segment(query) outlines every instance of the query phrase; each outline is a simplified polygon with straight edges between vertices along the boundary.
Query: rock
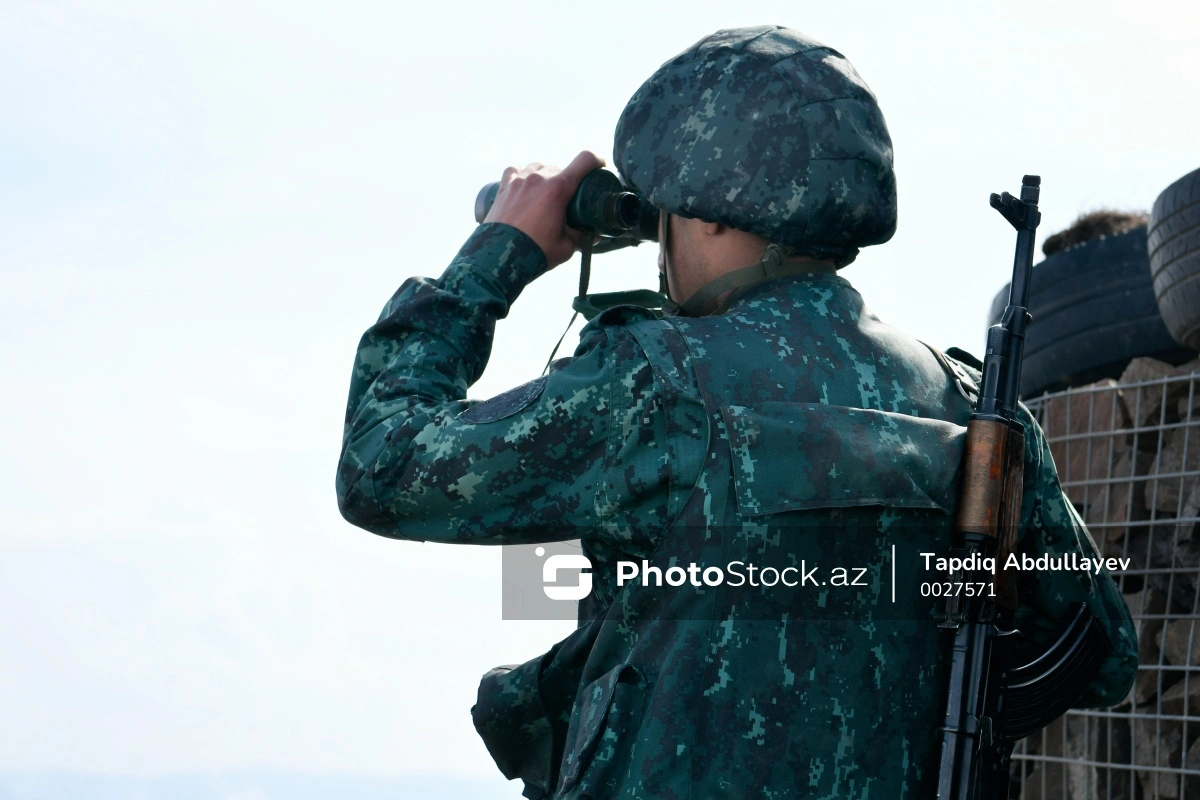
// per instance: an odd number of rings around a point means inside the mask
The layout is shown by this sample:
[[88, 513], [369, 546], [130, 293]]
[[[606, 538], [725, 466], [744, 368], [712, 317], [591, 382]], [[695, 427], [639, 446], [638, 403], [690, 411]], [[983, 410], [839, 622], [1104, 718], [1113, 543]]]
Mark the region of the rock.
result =
[[1200, 385], [1197, 385], [1197, 379], [1200, 379], [1200, 359], [1196, 359], [1176, 368], [1176, 373], [1180, 375], [1192, 375], [1192, 385], [1191, 389], [1185, 384], [1181, 392], [1181, 396], [1177, 403], [1177, 411], [1180, 421], [1187, 422], [1200, 416]]
[[1066, 724], [1066, 739], [1065, 744], [1067, 796], [1071, 800], [1091, 800], [1098, 797], [1098, 776], [1094, 763], [1097, 759], [1097, 746], [1100, 720], [1085, 716], [1068, 714], [1065, 718]]
[[1061, 759], [1064, 753], [1065, 723], [1061, 716], [1040, 732], [1034, 734], [1026, 740], [1027, 752], [1050, 758], [1055, 760], [1035, 762], [1036, 766], [1023, 782], [1022, 800], [1060, 800], [1066, 796], [1067, 788], [1066, 776]]
[[1177, 375], [1200, 375], [1200, 357], [1197, 357], [1174, 368]]
[[1120, 541], [1109, 545], [1107, 556], [1129, 559], [1130, 568], [1126, 574], [1117, 576], [1119, 584], [1127, 591], [1145, 585], [1162, 595], [1166, 602], [1165, 609], [1174, 615], [1191, 615], [1197, 600], [1197, 576], [1200, 565], [1200, 542], [1180, 539], [1175, 518], [1160, 514], [1160, 519], [1152, 523], [1143, 522], [1131, 523], [1129, 535]]
[[[1170, 565], [1170, 572], [1150, 575], [1149, 582], [1152, 587], [1167, 596], [1167, 605], [1168, 613], [1179, 616], [1191, 615], [1196, 606], [1197, 596], [1197, 564], [1200, 551], [1195, 542], [1181, 542], [1174, 550]], [[1162, 536], [1163, 543], [1169, 545], [1171, 540], [1166, 536]], [[1167, 564], [1165, 559], [1159, 564]]]
[[[1135, 694], [1136, 700], [1135, 712], [1144, 713], [1153, 702], [1159, 690], [1159, 671], [1155, 669], [1138, 669], [1135, 680], [1134, 687], [1130, 690]], [[1155, 637], [1151, 635], [1148, 646], [1139, 642], [1139, 664], [1146, 663], [1145, 659], [1148, 657], [1154, 659], [1153, 663], [1157, 663], [1157, 657]], [[1153, 624], [1161, 625], [1161, 621]]]
[[1185, 500], [1177, 522], [1179, 529], [1178, 537], [1182, 541], [1192, 541], [1195, 530], [1197, 520], [1200, 519], [1200, 481], [1191, 481], [1191, 487]]
[[[1134, 758], [1136, 766], [1153, 767], [1173, 767], [1177, 769], [1181, 766], [1184, 736], [1183, 723], [1175, 721], [1137, 718], [1135, 722], [1135, 734]], [[1155, 770], [1137, 769], [1138, 776], [1145, 797], [1175, 800], [1180, 797], [1180, 774]]]
[[1133, 800], [1136, 776], [1132, 767], [1131, 722], [1127, 717], [1108, 718], [1081, 714], [1069, 714], [1023, 742], [1023, 752], [1029, 759], [1018, 759], [1013, 775], [1014, 787], [1019, 788], [1021, 800], [1093, 800], [1100, 797], [1109, 800]]
[[1111, 768], [1099, 768], [1099, 782], [1094, 797], [1109, 800], [1133, 800], [1137, 783], [1135, 772], [1128, 766], [1133, 763], [1131, 738], [1132, 724], [1129, 718], [1111, 717], [1106, 719], [1102, 718], [1097, 721], [1108, 726], [1099, 730], [1097, 750], [1091, 760], [1112, 765]]
[[1200, 674], [1178, 681], [1163, 692], [1159, 705], [1162, 714], [1172, 716], [1179, 716], [1200, 717]]
[[1126, 448], [1120, 460], [1113, 468], [1111, 480], [1093, 487], [1089, 504], [1084, 507], [1082, 515], [1091, 533], [1106, 557], [1112, 554], [1106, 544], [1117, 542], [1126, 535], [1129, 520], [1146, 520], [1149, 516], [1144, 504], [1144, 475], [1151, 469], [1154, 462], [1152, 455]]
[[[1200, 665], [1200, 625], [1196, 619], [1182, 619], [1167, 622], [1160, 637], [1163, 644], [1164, 657], [1169, 664], [1176, 666], [1191, 666]], [[1200, 686], [1200, 675], [1197, 675], [1194, 682]], [[1200, 708], [1195, 708], [1194, 713], [1200, 717]]]
[[1122, 476], [1113, 469], [1121, 463], [1123, 455], [1129, 448], [1125, 428], [1129, 427], [1129, 417], [1114, 380], [1109, 379], [1074, 389], [1067, 394], [1048, 401], [1043, 414], [1043, 426], [1061, 483], [1068, 498], [1079, 507], [1087, 507], [1095, 503], [1103, 486], [1094, 482]]
[[[1192, 771], [1200, 772], [1200, 738], [1198, 738], [1189, 748], [1184, 758], [1184, 765], [1185, 769]], [[1200, 776], [1196, 775], [1187, 775], [1185, 778], [1185, 797], [1191, 798], [1200, 797]]]
[[[1159, 647], [1157, 640], [1163, 626], [1162, 619], [1146, 618], [1163, 614], [1166, 607], [1166, 597], [1152, 588], [1147, 588], [1142, 591], [1124, 596], [1131, 613], [1138, 639], [1139, 654], [1139, 665], [1157, 665], [1159, 661]], [[1158, 671], [1139, 668], [1130, 694], [1121, 705], [1126, 707], [1133, 701], [1137, 701], [1135, 712], [1144, 713], [1146, 703], [1158, 694]]]
[[1164, 444], [1158, 454], [1144, 490], [1146, 507], [1177, 515], [1182, 509], [1181, 498], [1186, 499], [1200, 487], [1200, 425], [1175, 428], [1165, 432]]
[[1022, 785], [1021, 800], [1061, 800], [1065, 795], [1065, 785], [1062, 766], [1061, 762], [1040, 762], [1025, 779]]
[[[1187, 391], [1187, 381], [1154, 383], [1138, 388], [1124, 388], [1123, 397], [1131, 420], [1138, 428], [1159, 424], [1164, 420], [1170, 422], [1176, 419], [1177, 410], [1175, 406], [1179, 397]], [[1149, 358], [1137, 358], [1132, 360], [1120, 377], [1119, 383], [1126, 384], [1160, 380], [1190, 374], [1190, 369], [1183, 371], [1164, 362]], [[1142, 449], [1153, 449], [1153, 445], [1142, 444]], [[1164, 402], [1164, 387], [1166, 398]]]

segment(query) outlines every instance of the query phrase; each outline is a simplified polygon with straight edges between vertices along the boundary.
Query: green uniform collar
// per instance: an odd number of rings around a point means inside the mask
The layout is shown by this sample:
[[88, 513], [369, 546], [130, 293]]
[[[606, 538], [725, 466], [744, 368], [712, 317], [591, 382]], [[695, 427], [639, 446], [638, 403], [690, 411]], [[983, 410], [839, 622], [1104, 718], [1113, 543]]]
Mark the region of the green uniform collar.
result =
[[[769, 244], [759, 261], [751, 265], [726, 273], [703, 286], [677, 308], [681, 314], [693, 317], [721, 313], [740, 292], [751, 287], [779, 277], [814, 273], [836, 275], [836, 267], [828, 263], [808, 260], [788, 259], [781, 248], [775, 244]], [[717, 302], [720, 296], [731, 289], [735, 291], [722, 303]]]

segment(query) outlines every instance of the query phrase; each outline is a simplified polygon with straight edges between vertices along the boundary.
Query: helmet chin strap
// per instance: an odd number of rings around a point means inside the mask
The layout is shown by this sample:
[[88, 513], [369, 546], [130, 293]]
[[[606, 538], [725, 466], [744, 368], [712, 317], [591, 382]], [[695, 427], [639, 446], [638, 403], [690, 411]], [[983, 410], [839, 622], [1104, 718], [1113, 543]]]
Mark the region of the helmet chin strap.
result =
[[805, 259], [788, 258], [778, 244], [768, 244], [758, 262], [722, 275], [701, 287], [673, 311], [686, 316], [704, 316], [722, 311], [736, 294], [731, 294], [724, 303], [717, 302], [721, 295], [732, 290], [740, 290], [775, 278], [793, 275], [817, 273], [826, 274], [836, 274], [837, 269], [832, 263]]
[[660, 211], [660, 250], [662, 254], [663, 268], [659, 274], [659, 291], [664, 297], [663, 309], [667, 313], [676, 315], [679, 311], [680, 307], [671, 297], [668, 275], [670, 268], [670, 245], [671, 237], [670, 212], [664, 210]]

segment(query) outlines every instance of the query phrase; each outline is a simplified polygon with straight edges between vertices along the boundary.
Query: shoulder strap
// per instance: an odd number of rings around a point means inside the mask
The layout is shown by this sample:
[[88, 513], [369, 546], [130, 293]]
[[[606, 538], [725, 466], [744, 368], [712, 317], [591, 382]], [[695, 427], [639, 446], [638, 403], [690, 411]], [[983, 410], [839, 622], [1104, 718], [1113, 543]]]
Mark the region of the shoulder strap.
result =
[[926, 342], [920, 341], [934, 356], [948, 376], [954, 383], [959, 392], [974, 407], [978, 400], [979, 388], [974, 378], [960, 365], [938, 349]]

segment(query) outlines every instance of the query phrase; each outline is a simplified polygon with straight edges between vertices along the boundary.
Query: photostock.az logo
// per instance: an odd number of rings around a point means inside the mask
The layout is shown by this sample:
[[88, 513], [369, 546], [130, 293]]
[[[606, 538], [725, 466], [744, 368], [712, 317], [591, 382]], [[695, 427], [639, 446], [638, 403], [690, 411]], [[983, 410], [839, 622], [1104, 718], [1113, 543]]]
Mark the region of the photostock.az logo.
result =
[[[580, 554], [556, 554], [546, 558], [542, 568], [543, 590], [546, 596], [553, 600], [563, 600], [578, 601], [589, 595], [592, 589], [592, 576], [589, 571], [592, 565], [587, 557]], [[579, 576], [577, 585], [558, 585], [558, 574], [560, 570], [579, 570]], [[545, 548], [540, 546], [534, 551], [539, 558], [545, 556]]]

